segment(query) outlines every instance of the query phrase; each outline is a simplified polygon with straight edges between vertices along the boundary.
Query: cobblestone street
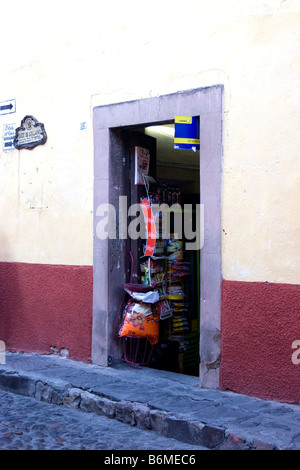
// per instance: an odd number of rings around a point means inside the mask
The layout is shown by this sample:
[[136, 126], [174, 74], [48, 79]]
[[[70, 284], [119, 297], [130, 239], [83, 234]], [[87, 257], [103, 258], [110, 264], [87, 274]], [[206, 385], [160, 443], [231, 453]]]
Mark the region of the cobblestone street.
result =
[[194, 450], [203, 448], [182, 443], [175, 440], [159, 436], [154, 432], [142, 430], [106, 417], [87, 413], [38, 401], [32, 398], [23, 396], [0, 390], [0, 450], [7, 450]]

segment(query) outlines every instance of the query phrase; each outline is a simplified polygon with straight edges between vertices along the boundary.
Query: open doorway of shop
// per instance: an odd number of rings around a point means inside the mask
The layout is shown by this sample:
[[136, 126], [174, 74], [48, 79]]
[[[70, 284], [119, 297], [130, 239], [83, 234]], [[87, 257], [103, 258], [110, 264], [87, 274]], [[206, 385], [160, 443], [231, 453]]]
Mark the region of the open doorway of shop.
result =
[[[105, 366], [111, 364], [110, 358], [119, 360], [121, 356], [120, 342], [116, 340], [116, 318], [119, 314], [122, 285], [127, 282], [129, 265], [125, 263], [128, 256], [126, 233], [124, 237], [116, 237], [98, 230], [103, 227], [103, 218], [107, 217], [107, 203], [111, 209], [115, 207], [116, 233], [125, 226], [127, 211], [117, 210], [126, 192], [126, 177], [128, 181], [128, 161], [126, 151], [126, 131], [130, 131], [134, 126], [148, 127], [155, 124], [170, 124], [178, 114], [198, 117], [200, 124], [201, 155], [200, 162], [200, 203], [204, 214], [202, 227], [204, 227], [203, 238], [204, 242], [201, 246], [200, 269], [200, 347], [199, 382], [201, 386], [208, 388], [218, 388], [219, 382], [221, 338], [222, 244], [221, 208], [222, 204], [222, 161], [223, 85], [216, 85], [209, 87], [193, 89], [166, 95], [98, 106], [93, 110], [94, 160], [94, 206], [93, 229], [93, 314], [92, 337], [92, 362]], [[125, 213], [124, 219], [118, 216]]]
[[[160, 290], [160, 299], [167, 314], [161, 317], [159, 324], [159, 341], [154, 344], [148, 367], [197, 376], [199, 375], [200, 296], [200, 249], [186, 249], [186, 232], [184, 226], [184, 220], [191, 224], [192, 230], [196, 231], [196, 212], [199, 208], [200, 198], [200, 186], [199, 151], [174, 149], [174, 120], [157, 125], [148, 125], [144, 127], [137, 127], [126, 130], [127, 137], [128, 179], [127, 195], [129, 205], [138, 203], [145, 197], [154, 205], [165, 205], [171, 208], [168, 219], [164, 221], [167, 225], [167, 230], [162, 234], [161, 219], [156, 240], [154, 256], [145, 256], [146, 235], [141, 234], [140, 240], [128, 240], [127, 249], [134, 257], [134, 268], [133, 281], [147, 285], [154, 285]], [[141, 148], [146, 149], [150, 159], [146, 179], [137, 184], [136, 174], [138, 153]]]

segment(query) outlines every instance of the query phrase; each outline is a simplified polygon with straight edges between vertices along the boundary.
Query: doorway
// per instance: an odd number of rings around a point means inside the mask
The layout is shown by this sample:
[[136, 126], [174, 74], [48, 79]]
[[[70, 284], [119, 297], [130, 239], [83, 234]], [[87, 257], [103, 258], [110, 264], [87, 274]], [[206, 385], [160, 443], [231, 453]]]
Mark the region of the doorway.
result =
[[[136, 240], [129, 239], [126, 250], [131, 253], [133, 264], [133, 280], [144, 286], [153, 286], [159, 293], [159, 301], [156, 305], [158, 310], [162, 310], [159, 323], [159, 337], [153, 346], [152, 353], [148, 358], [147, 366], [153, 368], [197, 376], [199, 375], [200, 293], [200, 222], [201, 209], [200, 202], [200, 171], [199, 150], [174, 149], [175, 121], [142, 127], [136, 127], [124, 130], [128, 144], [127, 156], [129, 160], [128, 191], [128, 205], [138, 204], [144, 197], [149, 200], [156, 223], [156, 238], [152, 256], [145, 255], [146, 245], [145, 232]], [[150, 166], [144, 169], [145, 174], [144, 179], [137, 179], [137, 153], [142, 156], [144, 165], [147, 161]], [[135, 352], [135, 344], [139, 344], [142, 355], [144, 350], [144, 341], [135, 339], [130, 341], [126, 338], [124, 342], [133, 350], [132, 356]], [[144, 325], [140, 333], [146, 334]], [[130, 356], [128, 351], [126, 358]]]
[[[197, 367], [199, 371], [200, 385], [218, 389], [219, 381], [220, 347], [221, 329], [220, 325], [221, 313], [221, 209], [222, 151], [222, 104], [223, 86], [218, 86], [187, 91], [159, 97], [115, 104], [94, 108], [94, 139], [95, 161], [94, 196], [94, 283], [93, 316], [92, 359], [97, 364], [108, 365], [110, 353], [117, 354], [114, 338], [114, 319], [119, 306], [120, 288], [128, 276], [127, 239], [122, 238], [108, 239], [100, 239], [97, 235], [98, 209], [101, 204], [108, 203], [117, 207], [121, 196], [126, 194], [127, 188], [126, 176], [128, 161], [126, 154], [127, 143], [123, 136], [134, 130], [153, 139], [158, 126], [165, 131], [173, 125], [174, 117], [179, 114], [200, 117], [200, 159], [192, 163], [185, 161], [187, 171], [197, 171], [197, 164], [200, 169], [200, 177], [197, 182], [199, 191], [197, 198], [204, 207], [204, 244], [200, 251], [199, 260], [199, 275], [196, 279], [198, 296], [197, 318], [199, 323], [197, 329], [200, 363]], [[174, 162], [162, 157], [159, 149], [156, 164], [156, 171], [164, 183], [177, 182], [183, 187], [186, 181], [189, 191], [192, 185], [183, 175], [183, 169], [176, 168]], [[176, 172], [180, 171], [180, 180], [173, 176]], [[171, 168], [173, 173], [170, 179]]]

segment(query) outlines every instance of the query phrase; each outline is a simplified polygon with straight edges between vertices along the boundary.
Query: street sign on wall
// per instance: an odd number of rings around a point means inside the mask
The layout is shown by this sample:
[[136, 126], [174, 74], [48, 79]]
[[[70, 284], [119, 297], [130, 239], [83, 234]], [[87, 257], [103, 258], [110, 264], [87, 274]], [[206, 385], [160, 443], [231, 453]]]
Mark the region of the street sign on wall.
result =
[[47, 139], [47, 135], [44, 126], [44, 124], [37, 121], [36, 118], [30, 115], [26, 115], [21, 122], [21, 126], [16, 129], [15, 133], [14, 144], [15, 148], [19, 150], [24, 148], [30, 150], [34, 148], [38, 145], [42, 145], [46, 143]]
[[0, 115], [10, 114], [11, 113], [15, 113], [16, 111], [16, 102], [17, 101], [14, 99], [9, 100], [0, 102]]
[[12, 150], [15, 148], [14, 143], [15, 134], [16, 124], [4, 124], [3, 127], [3, 150], [5, 151]]

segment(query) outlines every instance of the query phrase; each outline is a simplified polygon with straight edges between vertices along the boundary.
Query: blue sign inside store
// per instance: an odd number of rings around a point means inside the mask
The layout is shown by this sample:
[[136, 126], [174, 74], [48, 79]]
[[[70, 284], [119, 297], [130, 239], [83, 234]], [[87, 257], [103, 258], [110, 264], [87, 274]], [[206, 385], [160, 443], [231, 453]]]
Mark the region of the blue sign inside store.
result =
[[174, 147], [176, 149], [190, 149], [195, 151], [200, 149], [200, 133], [199, 118], [191, 116], [175, 116], [175, 124]]

